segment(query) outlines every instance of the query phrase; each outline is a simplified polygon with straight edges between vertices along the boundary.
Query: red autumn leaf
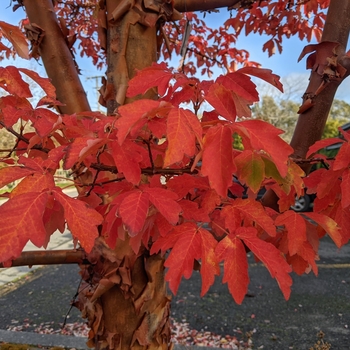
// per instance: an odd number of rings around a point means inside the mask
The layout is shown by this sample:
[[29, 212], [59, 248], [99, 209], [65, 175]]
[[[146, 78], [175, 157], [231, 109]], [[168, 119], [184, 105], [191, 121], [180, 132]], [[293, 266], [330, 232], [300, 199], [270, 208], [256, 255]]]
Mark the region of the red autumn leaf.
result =
[[62, 206], [64, 210], [64, 216], [68, 226], [74, 238], [79, 240], [81, 245], [88, 254], [91, 251], [94, 245], [95, 239], [99, 236], [97, 226], [103, 222], [103, 217], [96, 211], [80, 200], [74, 199], [63, 193], [62, 190], [56, 187], [53, 191], [54, 197]]
[[289, 263], [292, 267], [293, 271], [294, 272], [300, 276], [306, 272], [306, 271], [309, 267], [310, 266], [308, 262], [299, 255], [298, 256], [297, 254], [292, 256], [287, 259]]
[[24, 178], [10, 193], [10, 199], [21, 194], [33, 192], [40, 192], [53, 189], [55, 187], [55, 183], [52, 174], [47, 172], [43, 173], [38, 173], [38, 172]]
[[310, 147], [307, 153], [306, 158], [308, 158], [318, 151], [331, 145], [339, 143], [343, 143], [344, 141], [337, 137], [333, 138], [329, 138], [317, 141], [316, 143], [311, 146]]
[[350, 218], [350, 212], [347, 207], [345, 210], [341, 205], [338, 205], [338, 207], [336, 211], [335, 220], [339, 225], [341, 228], [342, 239], [342, 243], [343, 245], [347, 243], [350, 239], [350, 224], [349, 226]]
[[56, 99], [56, 89], [52, 84], [49, 78], [45, 78], [40, 76], [34, 71], [27, 69], [23, 68], [19, 68], [19, 72], [20, 71], [25, 74], [38, 84], [44, 91], [47, 95], [38, 102], [38, 106], [42, 105], [43, 104], [47, 104], [62, 105]]
[[43, 215], [48, 197], [48, 193], [44, 192], [41, 193], [36, 192], [26, 193], [9, 200], [0, 206], [0, 216], [5, 219], [0, 226], [0, 261], [3, 262], [18, 257], [21, 253], [24, 247], [29, 240], [33, 240], [40, 245], [40, 241], [45, 241], [46, 231], [43, 222]]
[[84, 161], [85, 158], [91, 154], [96, 153], [101, 146], [105, 144], [109, 140], [98, 138], [94, 139], [90, 137], [77, 137], [67, 148], [66, 157], [64, 163], [64, 169], [68, 169], [72, 168], [75, 164], [79, 164]]
[[212, 107], [214, 107], [216, 112], [226, 119], [232, 121], [236, 121], [236, 108], [234, 99], [230, 90], [220, 84], [216, 83], [210, 87], [208, 94], [207, 93], [205, 97], [208, 103], [210, 103]]
[[61, 124], [62, 124], [62, 120], [61, 116], [58, 115], [47, 109], [43, 108], [38, 108], [33, 111], [34, 118], [29, 118], [33, 121], [33, 126], [36, 130], [39, 136], [42, 137], [48, 136], [55, 128]]
[[202, 129], [197, 116], [192, 111], [179, 108], [173, 108], [168, 115], [167, 126], [167, 132], [168, 146], [164, 161], [164, 167], [166, 167], [182, 160], [185, 155], [192, 157], [195, 153], [195, 140], [201, 139]]
[[[256, 85], [251, 81], [251, 78], [246, 75], [241, 73], [241, 70], [227, 74], [226, 75], [222, 75], [215, 81], [221, 84], [228, 89], [232, 91], [250, 104], [259, 101], [259, 97], [258, 93], [256, 89]], [[254, 67], [249, 67], [252, 68]]]
[[38, 157], [34, 158], [29, 158], [22, 156], [19, 157], [18, 163], [25, 166], [27, 168], [32, 169], [38, 172], [42, 172], [41, 173], [46, 171], [46, 166], [45, 162], [42, 158]]
[[24, 59], [29, 59], [29, 50], [27, 41], [24, 35], [18, 27], [2, 21], [0, 21], [0, 27], [4, 36], [5, 36], [7, 40], [9, 40], [20, 57]]
[[202, 290], [201, 295], [205, 294], [214, 281], [214, 276], [219, 274], [219, 270], [214, 251], [217, 243], [208, 231], [202, 228], [198, 228], [196, 224], [187, 222], [181, 225], [174, 227], [173, 231], [165, 237], [162, 237], [156, 242], [158, 247], [152, 248], [151, 254], [160, 249], [164, 250], [172, 248], [171, 252], [164, 265], [169, 268], [165, 278], [169, 282], [169, 286], [173, 293], [176, 294], [182, 277], [183, 276], [187, 279], [191, 277], [195, 260], [201, 259]]
[[290, 258], [301, 257], [307, 264], [307, 266], [302, 272], [301, 269], [299, 271], [295, 270], [295, 261], [293, 266], [293, 270], [300, 275], [303, 273], [305, 273], [306, 269], [310, 265], [313, 271], [316, 276], [318, 275], [318, 268], [315, 260], [318, 260], [318, 256], [315, 252], [312, 246], [309, 242], [305, 241], [299, 249], [298, 253]]
[[177, 194], [171, 191], [165, 189], [159, 188], [144, 188], [144, 192], [149, 194], [149, 199], [151, 202], [159, 211], [171, 224], [175, 225], [178, 221], [180, 212], [182, 211], [181, 207], [176, 201], [178, 198]]
[[248, 269], [247, 254], [244, 246], [240, 239], [232, 233], [221, 240], [216, 247], [215, 251], [218, 261], [224, 261], [224, 273], [222, 283], [228, 283], [228, 287], [231, 294], [237, 304], [241, 304], [247, 292], [249, 282]]
[[278, 75], [272, 73], [272, 70], [268, 69], [265, 69], [251, 66], [247, 66], [242, 68], [237, 71], [237, 73], [242, 73], [252, 75], [261, 79], [269, 83], [278, 89], [282, 92], [283, 92], [283, 86]]
[[164, 266], [169, 268], [164, 278], [169, 282], [169, 287], [174, 294], [176, 294], [179, 287], [182, 276], [183, 276], [187, 279], [191, 277], [195, 260], [200, 258], [201, 244], [200, 236], [197, 232], [197, 226], [192, 223], [186, 223], [173, 229], [178, 232], [178, 238], [169, 255], [169, 256], [165, 262]]
[[265, 164], [260, 155], [250, 150], [246, 150], [239, 154], [235, 159], [235, 163], [237, 167], [237, 175], [240, 181], [247, 185], [254, 193], [257, 193], [261, 187], [261, 184], [265, 177]]
[[203, 162], [201, 171], [204, 176], [208, 176], [211, 187], [215, 189], [220, 196], [225, 197], [227, 196], [227, 192], [232, 182], [232, 178], [233, 174], [236, 169], [233, 159], [232, 133], [230, 128], [223, 126], [219, 124], [209, 129], [204, 139], [203, 152]]
[[227, 210], [229, 213], [230, 208], [237, 210], [241, 213], [241, 217], [246, 219], [251, 220], [257, 225], [261, 227], [264, 230], [272, 237], [276, 236], [276, 228], [271, 217], [267, 213], [261, 203], [255, 200], [246, 199], [242, 199], [238, 198], [238, 199], [234, 200], [231, 205], [224, 208], [225, 215], [227, 215], [226, 212]]
[[139, 94], [144, 94], [150, 89], [157, 86], [159, 95], [162, 96], [166, 93], [169, 85], [169, 81], [173, 78], [173, 74], [171, 70], [167, 66], [165, 63], [153, 63], [151, 67], [148, 67], [142, 70], [137, 72], [136, 76], [130, 80], [128, 84], [127, 97], [131, 97], [135, 96]]
[[293, 148], [284, 141], [283, 141], [279, 135], [283, 132], [281, 130], [276, 128], [270, 124], [259, 120], [248, 120], [233, 124], [232, 128], [233, 130], [239, 133], [243, 140], [243, 144], [250, 144], [252, 149], [259, 151], [262, 150], [268, 153], [274, 162], [282, 177], [286, 177], [288, 169], [287, 165], [288, 161], [288, 156], [293, 153]]
[[[2, 111], [3, 117], [3, 121], [7, 127], [11, 127], [20, 119], [27, 121], [31, 117], [33, 113], [33, 109], [30, 103], [26, 98], [22, 98], [17, 95], [9, 95], [0, 97], [0, 107]], [[0, 84], [1, 86], [1, 81]]]
[[126, 137], [132, 129], [136, 124], [141, 128], [144, 123], [146, 123], [148, 115], [152, 110], [152, 109], [156, 109], [161, 106], [161, 103], [158, 101], [142, 99], [126, 105], [118, 107], [118, 112], [121, 117], [117, 119], [115, 124], [118, 130], [118, 141], [120, 145], [122, 145]]
[[251, 104], [247, 102], [248, 101], [244, 99], [237, 95], [236, 93], [232, 92], [231, 93], [235, 104], [236, 112], [236, 116], [239, 117], [246, 117], [250, 118], [251, 116], [251, 108], [250, 106]]
[[193, 176], [185, 173], [179, 176], [172, 177], [167, 183], [167, 187], [177, 194], [179, 198], [183, 198], [184, 197], [192, 190], [196, 187], [196, 182], [197, 179]]
[[118, 172], [123, 173], [127, 181], [128, 181], [135, 185], [139, 184], [141, 177], [141, 169], [139, 164], [142, 160], [142, 156], [135, 150], [131, 147], [135, 144], [126, 140], [123, 145], [123, 147], [120, 146], [118, 142], [112, 142], [111, 146], [112, 148], [112, 155], [118, 170]]
[[135, 191], [125, 196], [125, 197], [122, 201], [119, 208], [119, 215], [122, 219], [128, 230], [128, 234], [132, 237], [138, 234], [142, 230], [147, 216], [149, 205], [149, 194], [139, 191]]
[[342, 245], [342, 238], [341, 231], [339, 227], [335, 221], [329, 217], [325, 215], [313, 212], [309, 212], [304, 214], [305, 216], [309, 218], [315, 222], [325, 230], [326, 232], [332, 239], [339, 249]]
[[263, 46], [263, 52], [268, 51], [268, 56], [270, 57], [274, 54], [276, 50], [274, 41], [271, 39], [267, 41]]
[[48, 200], [43, 217], [43, 222], [45, 226], [47, 240], [44, 244], [44, 248], [46, 248], [50, 237], [54, 232], [58, 230], [63, 233], [65, 229], [65, 224], [64, 213], [63, 208], [61, 204], [55, 200], [53, 194], [50, 194]]
[[210, 219], [207, 213], [203, 209], [198, 207], [198, 203], [188, 200], [182, 200], [181, 199], [180, 204], [182, 211], [182, 217], [186, 220], [192, 220], [196, 222], [208, 222], [211, 220]]
[[5, 186], [10, 183], [34, 173], [34, 169], [29, 169], [25, 167], [13, 166], [8, 166], [10, 167], [6, 167], [0, 168], [0, 188], [4, 187]]
[[335, 158], [335, 160], [333, 166], [333, 170], [337, 170], [346, 169], [349, 167], [350, 159], [350, 143], [348, 142], [344, 142], [346, 143], [343, 143], [338, 152]]
[[341, 204], [342, 202], [342, 206], [344, 209], [350, 206], [350, 170], [348, 169], [343, 172], [342, 177], [341, 187], [342, 199]]
[[285, 226], [288, 236], [288, 249], [291, 256], [299, 253], [301, 250], [305, 242], [307, 241], [305, 220], [297, 213], [291, 210], [288, 210], [282, 214], [277, 217], [275, 221], [276, 226]]
[[206, 191], [205, 192], [201, 197], [200, 208], [203, 212], [204, 213], [209, 214], [221, 204], [221, 199], [217, 192], [215, 190], [211, 189]]
[[257, 233], [256, 229], [251, 227], [247, 228], [242, 227], [237, 229], [236, 233], [239, 238], [243, 240], [246, 246], [256, 255], [259, 260], [263, 262], [265, 266], [268, 270], [273, 278], [276, 278], [280, 288], [286, 300], [288, 300], [291, 292], [290, 288], [292, 284], [292, 280], [289, 274], [291, 272], [291, 268], [283, 257], [281, 253], [275, 246], [270, 243], [263, 241], [257, 237]]
[[32, 95], [28, 84], [23, 80], [21, 75], [16, 67], [12, 66], [8, 66], [6, 67], [0, 67], [0, 86], [6, 91], [11, 94], [19, 96], [19, 97], [28, 98], [32, 97]]
[[214, 283], [216, 275], [220, 275], [220, 269], [215, 252], [217, 244], [216, 240], [210, 232], [202, 228], [198, 228], [198, 232], [201, 236], [201, 266], [200, 271], [202, 279], [201, 298], [206, 294], [210, 287]]
[[1, 42], [0, 43], [0, 52], [5, 51], [6, 58], [9, 58], [11, 53], [11, 50]]

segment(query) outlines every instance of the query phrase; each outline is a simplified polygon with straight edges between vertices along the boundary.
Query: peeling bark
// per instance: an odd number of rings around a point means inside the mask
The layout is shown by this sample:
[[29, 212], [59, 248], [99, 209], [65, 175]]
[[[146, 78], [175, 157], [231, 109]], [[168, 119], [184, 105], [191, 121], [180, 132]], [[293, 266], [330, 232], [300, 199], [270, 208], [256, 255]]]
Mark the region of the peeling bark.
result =
[[[138, 17], [136, 13], [132, 11], [128, 11], [125, 15], [120, 18], [114, 19], [116, 15], [116, 9], [121, 2], [117, 0], [106, 0], [106, 15], [108, 23], [107, 36], [107, 83], [103, 97], [106, 102], [107, 110], [107, 114], [112, 114], [119, 105], [131, 102], [126, 96], [126, 91], [128, 86], [128, 82], [136, 73], [136, 69], [142, 69], [156, 62], [156, 51], [157, 47], [156, 40], [156, 27], [148, 27], [138, 23]], [[155, 92], [147, 94], [146, 98], [155, 98]]]
[[31, 24], [42, 31], [40, 41], [38, 43], [38, 50], [43, 62], [48, 76], [56, 88], [56, 92], [58, 100], [66, 105], [59, 107], [61, 113], [71, 114], [90, 110], [88, 100], [78, 75], [77, 68], [74, 61], [58, 22], [51, 0], [23, 0], [27, 15]]
[[81, 286], [78, 301], [76, 305], [82, 312], [83, 317], [88, 318], [88, 324], [91, 328], [88, 345], [97, 349], [158, 349], [167, 350], [170, 345], [170, 326], [169, 322], [170, 308], [170, 298], [166, 292], [166, 286], [164, 278], [164, 259], [158, 255], [148, 256], [146, 251], [136, 255], [129, 246], [128, 239], [124, 241], [118, 240], [115, 250], [109, 249], [101, 238], [96, 243], [94, 250], [88, 257], [92, 264], [88, 266], [83, 266], [81, 271], [84, 282]]
[[[170, 346], [170, 326], [169, 322], [170, 308], [170, 298], [167, 294], [164, 276], [164, 259], [159, 255], [149, 256], [147, 250], [141, 250], [138, 255], [130, 248], [127, 231], [125, 232], [126, 240], [118, 240], [114, 250], [109, 249], [102, 238], [97, 240], [93, 251], [87, 258], [93, 264], [86, 266], [82, 266], [81, 272], [85, 282], [82, 286], [79, 295], [79, 300], [76, 305], [82, 312], [83, 317], [87, 318], [88, 324], [91, 328], [88, 345], [100, 349], [130, 349], [135, 350], [148, 349], [167, 350]], [[107, 81], [102, 93], [102, 97], [107, 106], [108, 115], [114, 114], [119, 105], [131, 102], [126, 96], [126, 92], [129, 80], [136, 74], [136, 70], [149, 66], [156, 61], [157, 54], [156, 25], [158, 15], [152, 10], [149, 14], [145, 8], [145, 13], [140, 12], [140, 2], [136, 1], [134, 12], [134, 2], [116, 0], [106, 0], [105, 5], [101, 2], [105, 15], [107, 46]], [[145, 98], [157, 98], [156, 91], [151, 91]], [[152, 21], [155, 25], [144, 25]]]

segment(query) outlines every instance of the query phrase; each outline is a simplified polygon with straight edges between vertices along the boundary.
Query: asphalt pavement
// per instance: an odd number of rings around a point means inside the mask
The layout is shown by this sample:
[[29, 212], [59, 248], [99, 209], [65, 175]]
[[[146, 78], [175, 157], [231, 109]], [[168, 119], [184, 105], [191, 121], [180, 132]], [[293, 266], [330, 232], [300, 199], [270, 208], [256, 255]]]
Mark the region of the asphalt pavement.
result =
[[[223, 335], [232, 335], [242, 339], [249, 331], [255, 349], [274, 350], [281, 349], [308, 350], [317, 340], [318, 331], [323, 331], [327, 342], [331, 344], [331, 349], [342, 350], [350, 350], [350, 245], [338, 250], [329, 238], [325, 238], [320, 245], [319, 277], [312, 274], [300, 276], [293, 275], [292, 293], [289, 302], [285, 301], [276, 283], [264, 267], [251, 261], [249, 291], [242, 305], [235, 304], [227, 289], [218, 278], [206, 296], [200, 299], [200, 276], [196, 271], [189, 280], [183, 280], [178, 291], [172, 302], [172, 316], [175, 321], [188, 323], [190, 328]], [[82, 322], [78, 310], [69, 310], [69, 306], [76, 293], [79, 282], [78, 267], [74, 265], [58, 265], [26, 270], [14, 268], [0, 270], [0, 326], [0, 341], [47, 346], [62, 346], [66, 348], [85, 349], [85, 338], [52, 334], [38, 334], [33, 331], [39, 324], [58, 329], [66, 317], [69, 324]], [[51, 249], [65, 249], [71, 247], [69, 232], [55, 236]], [[17, 327], [23, 332], [8, 331]], [[176, 349], [190, 349], [187, 347], [176, 346]], [[197, 349], [207, 349], [203, 347]]]

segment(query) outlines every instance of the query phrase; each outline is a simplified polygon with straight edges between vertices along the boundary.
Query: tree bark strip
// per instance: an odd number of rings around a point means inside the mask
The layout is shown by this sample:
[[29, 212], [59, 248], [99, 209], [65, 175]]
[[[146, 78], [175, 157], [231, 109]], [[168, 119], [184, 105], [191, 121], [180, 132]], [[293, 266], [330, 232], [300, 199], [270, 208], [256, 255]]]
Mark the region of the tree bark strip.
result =
[[44, 32], [44, 37], [38, 48], [48, 76], [56, 88], [56, 92], [58, 100], [66, 105], [59, 107], [61, 113], [70, 114], [91, 110], [90, 109], [86, 94], [79, 78], [76, 66], [59, 25], [51, 0], [22, 0], [24, 5], [30, 22], [39, 26]]

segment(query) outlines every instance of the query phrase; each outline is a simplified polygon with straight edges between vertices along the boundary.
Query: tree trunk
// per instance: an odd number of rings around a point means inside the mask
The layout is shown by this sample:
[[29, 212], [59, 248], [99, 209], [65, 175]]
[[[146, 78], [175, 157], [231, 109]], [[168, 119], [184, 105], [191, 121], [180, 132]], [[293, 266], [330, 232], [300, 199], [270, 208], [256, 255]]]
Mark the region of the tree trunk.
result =
[[[91, 328], [88, 345], [101, 349], [168, 349], [170, 342], [170, 326], [169, 321], [170, 299], [166, 292], [166, 286], [164, 278], [164, 259], [158, 255], [148, 256], [147, 251], [143, 251], [136, 255], [130, 247], [127, 238], [124, 242], [119, 239], [113, 252], [100, 240], [93, 255], [97, 252], [96, 263], [88, 269], [88, 273], [82, 268], [83, 275], [86, 282], [82, 287], [78, 305], [83, 311], [83, 316], [87, 317]], [[116, 9], [122, 2], [114, 0], [106, 0], [107, 44], [107, 81], [102, 93], [107, 107], [108, 114], [113, 114], [118, 106], [130, 102], [126, 97], [127, 82], [135, 75], [136, 70], [149, 66], [156, 61], [156, 27], [147, 27], [135, 22], [134, 14], [131, 10], [120, 18], [113, 18]], [[150, 92], [147, 98], [156, 98], [155, 92]], [[114, 271], [111, 275], [104, 273], [107, 271]], [[91, 288], [91, 273], [92, 272], [93, 285]]]
[[[88, 345], [100, 349], [168, 349], [170, 345], [170, 326], [169, 321], [170, 299], [166, 292], [166, 286], [164, 278], [164, 260], [160, 255], [149, 256], [146, 250], [135, 254], [130, 247], [127, 239], [117, 241], [115, 250], [110, 250], [100, 236], [88, 259], [92, 265], [81, 265], [81, 273], [85, 282], [82, 286], [76, 306], [81, 309], [91, 328]], [[125, 96], [129, 79], [135, 74], [135, 69], [142, 69], [156, 61], [157, 44], [155, 27], [148, 27], [137, 23], [135, 14], [129, 7], [119, 18], [115, 18], [114, 10], [119, 6], [123, 7], [125, 2], [118, 0], [106, 0], [105, 5], [106, 25], [107, 73], [107, 80], [102, 96], [107, 105], [108, 113], [112, 114], [119, 105], [130, 102]], [[77, 72], [74, 60], [64, 38], [53, 9], [51, 0], [23, 0], [30, 22], [38, 25], [45, 35], [37, 45], [48, 75], [56, 88], [58, 100], [66, 105], [61, 107], [61, 112], [71, 114], [90, 109]], [[156, 98], [156, 92], [150, 92], [147, 98]], [[99, 6], [104, 7], [101, 1]]]
[[[300, 115], [290, 144], [294, 149], [294, 155], [298, 158], [305, 158], [307, 152], [310, 146], [321, 138], [334, 98], [337, 89], [343, 80], [348, 76], [349, 72], [343, 78], [329, 82], [322, 91], [317, 95], [313, 99], [314, 106], [310, 108]], [[337, 49], [338, 61], [344, 57], [348, 40], [350, 27], [350, 0], [331, 0], [322, 37], [321, 43], [328, 42], [336, 42], [340, 44]], [[313, 70], [310, 75], [309, 84], [304, 95], [305, 96], [314, 94], [323, 81], [323, 77], [317, 71]], [[329, 50], [328, 58], [333, 56], [332, 50]]]
[[48, 76], [56, 88], [57, 99], [65, 105], [59, 107], [61, 113], [70, 114], [91, 110], [90, 109], [86, 94], [79, 78], [77, 68], [60, 27], [51, 1], [47, 0], [22, 0], [25, 7], [28, 18], [33, 28], [37, 33], [32, 36], [32, 43], [33, 47], [37, 47], [45, 67]]
[[[321, 75], [314, 68], [310, 74], [309, 83], [303, 98], [305, 100], [311, 95], [313, 106], [300, 114], [290, 143], [294, 150], [293, 156], [297, 159], [304, 159], [311, 145], [320, 140], [338, 87], [345, 78], [349, 75], [350, 71], [349, 57], [344, 54], [346, 49], [350, 28], [350, 0], [331, 0], [328, 10], [321, 43], [330, 42], [340, 43], [336, 50], [337, 57], [337, 63], [341, 63], [347, 71], [344, 76], [336, 80], [331, 80], [320, 93], [315, 94], [322, 83], [325, 77]], [[278, 211], [278, 197], [271, 189], [265, 193], [262, 200], [263, 205], [270, 207]], [[301, 166], [307, 175], [310, 169], [310, 165], [306, 163]], [[334, 54], [331, 47], [326, 57], [332, 57]], [[328, 64], [325, 57], [325, 64]]]

